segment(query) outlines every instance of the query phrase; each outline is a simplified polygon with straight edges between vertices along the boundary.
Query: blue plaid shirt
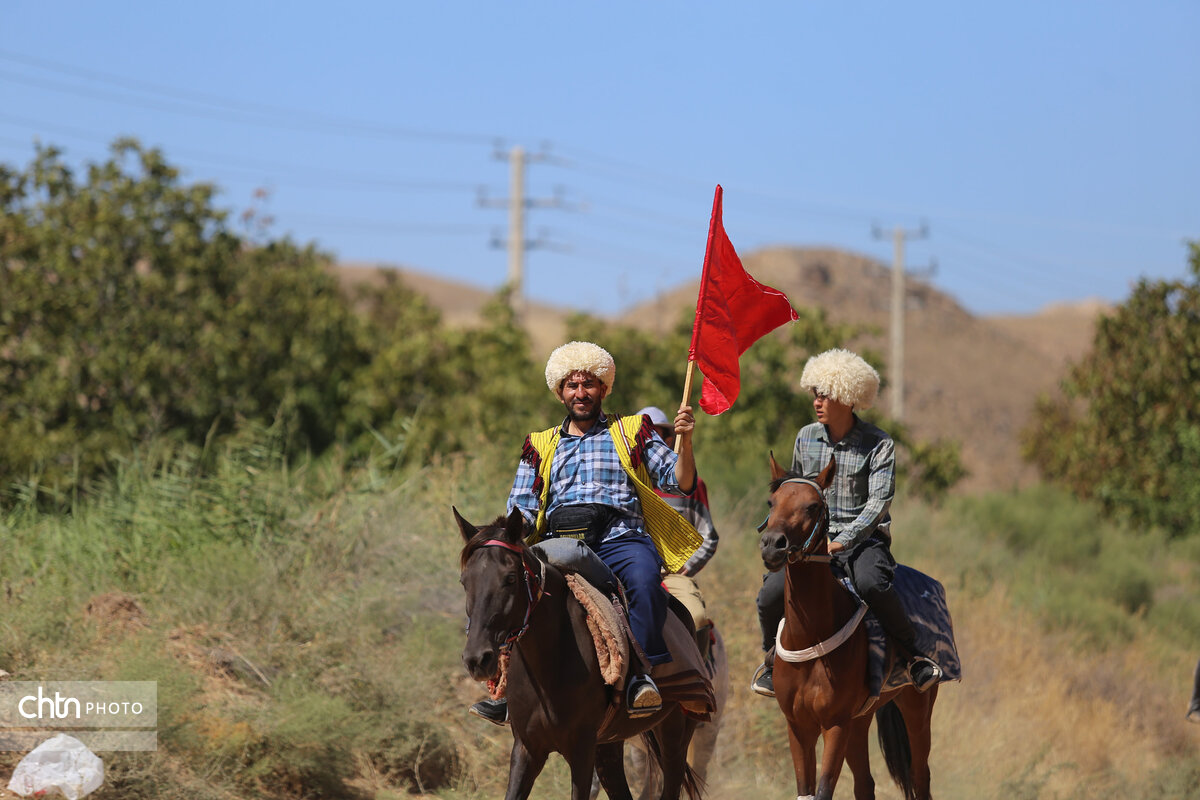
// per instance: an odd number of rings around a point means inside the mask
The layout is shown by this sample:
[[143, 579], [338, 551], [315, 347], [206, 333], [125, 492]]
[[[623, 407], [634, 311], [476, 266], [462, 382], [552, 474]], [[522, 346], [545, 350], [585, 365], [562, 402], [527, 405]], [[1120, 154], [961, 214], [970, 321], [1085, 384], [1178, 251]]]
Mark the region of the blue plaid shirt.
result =
[[[564, 420], [551, 468], [546, 512], [548, 516], [559, 506], [590, 503], [610, 506], [620, 511], [602, 541], [607, 541], [626, 535], [648, 536], [640, 504], [633, 483], [622, 467], [607, 426], [607, 417], [602, 413], [596, 423], [580, 437], [568, 434], [568, 420]], [[665, 491], [682, 494], [675, 477], [676, 454], [655, 434], [646, 441], [645, 463], [654, 484]], [[539, 509], [539, 498], [533, 491], [537, 472], [523, 459], [519, 464], [508, 500], [508, 512], [517, 507], [531, 527], [536, 521]]]
[[855, 415], [855, 425], [837, 444], [830, 444], [827, 428], [822, 423], [812, 423], [801, 429], [796, 439], [791, 469], [812, 478], [828, 465], [831, 456], [836, 460], [836, 470], [833, 483], [825, 493], [830, 512], [830, 536], [849, 550], [856, 544], [877, 533], [890, 545], [890, 505], [895, 493], [894, 443], [888, 434], [876, 426], [862, 421]]

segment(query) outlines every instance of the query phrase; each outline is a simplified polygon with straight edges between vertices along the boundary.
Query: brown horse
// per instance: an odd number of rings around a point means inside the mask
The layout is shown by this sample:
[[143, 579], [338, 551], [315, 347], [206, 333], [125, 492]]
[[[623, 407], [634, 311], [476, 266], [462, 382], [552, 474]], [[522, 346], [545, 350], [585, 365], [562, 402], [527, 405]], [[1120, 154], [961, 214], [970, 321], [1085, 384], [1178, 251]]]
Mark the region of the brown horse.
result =
[[[867, 682], [869, 641], [866, 626], [861, 624], [860, 603], [836, 580], [827, 554], [828, 510], [823, 493], [832, 481], [836, 463], [832, 462], [813, 480], [785, 471], [770, 457], [772, 479], [770, 509], [759, 545], [764, 564], [770, 570], [786, 569], [785, 618], [778, 640], [774, 672], [775, 696], [786, 719], [799, 798], [831, 799], [844, 762], [854, 775], [854, 800], [874, 798], [874, 781], [869, 770], [868, 735], [873, 715], [878, 717], [880, 742], [890, 772], [907, 800], [930, 798], [929, 752], [931, 715], [937, 693], [936, 685], [923, 695], [910, 685], [884, 692], [873, 699]], [[816, 767], [816, 740], [823, 736], [824, 748], [819, 782]]]
[[[523, 542], [523, 520], [517, 510], [487, 526], [475, 527], [453, 510], [465, 543], [461, 556], [461, 581], [466, 592], [469, 626], [462, 662], [476, 680], [495, 680], [501, 676], [502, 655], [507, 655], [506, 685], [513, 742], [506, 800], [526, 799], [551, 752], [559, 752], [570, 766], [573, 800], [587, 800], [595, 769], [610, 799], [633, 800], [624, 775], [623, 740], [643, 734], [665, 777], [661, 800], [676, 800], [685, 787], [691, 800], [700, 798], [697, 781], [685, 758], [696, 722], [665, 695], [661, 711], [638, 719], [612, 710], [612, 689], [605, 684], [584, 609], [571, 592], [562, 571], [540, 559]], [[677, 617], [670, 615], [664, 634], [673, 653], [680, 635], [685, 643], [692, 634]]]

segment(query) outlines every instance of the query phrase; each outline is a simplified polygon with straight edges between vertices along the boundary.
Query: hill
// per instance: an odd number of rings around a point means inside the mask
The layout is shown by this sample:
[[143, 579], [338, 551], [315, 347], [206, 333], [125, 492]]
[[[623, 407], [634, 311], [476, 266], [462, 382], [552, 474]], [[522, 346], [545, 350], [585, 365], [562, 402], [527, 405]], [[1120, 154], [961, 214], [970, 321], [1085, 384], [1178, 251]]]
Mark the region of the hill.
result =
[[[441, 312], [443, 320], [452, 325], [470, 326], [478, 322], [485, 304], [495, 296], [495, 291], [431, 275], [411, 268], [353, 263], [344, 263], [336, 266], [338, 275], [344, 286], [350, 287], [360, 283], [378, 281], [380, 270], [388, 269], [399, 274], [407, 286], [422, 294]], [[526, 300], [526, 319], [535, 354], [546, 353], [562, 342], [566, 327], [565, 321], [571, 310]]]
[[[977, 318], [928, 282], [910, 279], [906, 286], [906, 316], [905, 421], [917, 436], [927, 439], [950, 438], [961, 440], [963, 462], [971, 473], [961, 486], [969, 492], [1029, 485], [1035, 478], [1033, 470], [1020, 459], [1018, 437], [1040, 393], [1054, 391], [1068, 363], [1084, 355], [1091, 343], [1095, 322], [1106, 307], [1094, 301], [1048, 307], [1036, 314]], [[756, 251], [743, 256], [744, 267], [756, 278], [785, 292], [796, 307], [821, 307], [831, 321], [868, 326], [873, 332], [850, 346], [869, 347], [886, 357], [891, 297], [891, 268], [867, 257], [833, 249], [780, 247]], [[490, 292], [400, 268], [407, 284], [428, 296], [452, 324], [472, 324]], [[699, 282], [690, 282], [623, 312], [614, 321], [651, 330], [663, 329], [675, 323], [683, 309], [694, 308]], [[567, 310], [531, 303], [535, 352], [546, 352], [562, 339]], [[345, 281], [367, 280], [375, 268], [352, 265], [339, 267]], [[892, 402], [886, 379], [878, 407], [886, 413]]]

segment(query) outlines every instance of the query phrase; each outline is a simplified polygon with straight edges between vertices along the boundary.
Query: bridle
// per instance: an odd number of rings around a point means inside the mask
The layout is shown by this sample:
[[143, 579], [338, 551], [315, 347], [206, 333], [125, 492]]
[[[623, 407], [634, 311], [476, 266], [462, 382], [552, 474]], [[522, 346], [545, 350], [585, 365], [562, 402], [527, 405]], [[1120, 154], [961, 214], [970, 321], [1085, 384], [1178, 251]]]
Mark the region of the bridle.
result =
[[525, 585], [528, 602], [527, 607], [521, 627], [513, 631], [509, 635], [499, 647], [499, 654], [506, 657], [514, 646], [528, 630], [532, 613], [540, 600], [544, 596], [545, 576], [545, 562], [538, 559], [540, 567], [540, 575], [531, 569], [520, 547], [500, 540], [490, 539], [482, 543], [481, 547], [500, 547], [515, 553], [520, 557], [523, 569], [523, 580]]
[[[783, 647], [782, 640], [787, 614], [779, 620], [775, 641], [776, 658], [789, 663], [802, 663], [822, 657], [841, 646], [857, 628], [865, 615], [868, 606], [859, 598], [856, 613], [830, 638], [802, 650], [790, 650]], [[806, 478], [790, 478], [780, 482], [776, 490], [786, 484], [795, 483], [811, 486], [817, 491], [822, 507], [821, 517], [803, 545], [791, 545], [786, 549], [788, 563], [806, 562], [813, 563], [831, 563], [831, 557], [827, 554], [815, 554], [808, 551], [818, 536], [827, 537], [830, 520], [829, 508], [824, 496], [824, 489], [813, 480]], [[767, 519], [759, 527], [760, 532], [767, 527]]]
[[[785, 553], [789, 564], [806, 561], [817, 563], [828, 563], [831, 557], [826, 554], [817, 554], [808, 552], [818, 537], [827, 537], [830, 521], [829, 507], [824, 497], [824, 489], [814, 481], [807, 478], [797, 477], [786, 479], [780, 482], [775, 491], [787, 484], [798, 484], [807, 485], [816, 490], [821, 503], [821, 517], [803, 544], [790, 544]], [[770, 516], [769, 511], [767, 516], [757, 528], [760, 533], [767, 527]]]

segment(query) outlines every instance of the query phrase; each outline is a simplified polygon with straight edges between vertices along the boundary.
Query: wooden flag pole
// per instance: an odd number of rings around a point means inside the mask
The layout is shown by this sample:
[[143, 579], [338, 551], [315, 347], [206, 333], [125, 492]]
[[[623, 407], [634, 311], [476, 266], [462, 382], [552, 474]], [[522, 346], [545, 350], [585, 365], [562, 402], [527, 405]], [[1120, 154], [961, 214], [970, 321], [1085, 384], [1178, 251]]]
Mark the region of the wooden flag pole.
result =
[[[689, 358], [685, 378], [685, 382], [681, 406], [690, 405], [690, 396], [692, 385], [695, 361]], [[681, 448], [681, 437], [677, 436], [675, 438], [674, 452], [678, 455]]]

